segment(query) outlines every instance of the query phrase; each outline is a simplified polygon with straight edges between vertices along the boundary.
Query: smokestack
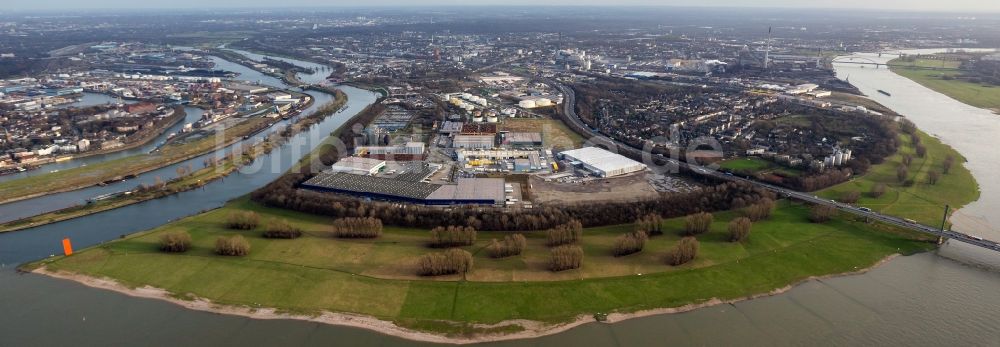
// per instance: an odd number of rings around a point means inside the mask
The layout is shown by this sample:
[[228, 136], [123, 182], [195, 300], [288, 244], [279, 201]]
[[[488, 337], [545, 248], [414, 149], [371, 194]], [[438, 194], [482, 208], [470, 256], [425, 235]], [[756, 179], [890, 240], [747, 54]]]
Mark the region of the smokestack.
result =
[[772, 27], [769, 27], [765, 53], [763, 68], [766, 70], [769, 68], [769, 52], [771, 48], [772, 31]]

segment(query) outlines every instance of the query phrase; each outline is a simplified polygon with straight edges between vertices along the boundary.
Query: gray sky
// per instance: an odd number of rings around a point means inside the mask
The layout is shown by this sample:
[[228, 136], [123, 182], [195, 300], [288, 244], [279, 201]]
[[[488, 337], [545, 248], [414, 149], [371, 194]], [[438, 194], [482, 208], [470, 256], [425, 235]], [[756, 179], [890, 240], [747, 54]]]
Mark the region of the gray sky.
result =
[[827, 8], [862, 9], [890, 9], [910, 11], [994, 12], [1000, 12], [1000, 1], [994, 0], [837, 0], [830, 1], [776, 0], [550, 0], [546, 1], [530, 0], [415, 0], [409, 1], [399, 0], [220, 0], [33, 0], [4, 0], [4, 8], [10, 10], [39, 10], [95, 8], [113, 8], [132, 9], [155, 8], [176, 8], [265, 7], [326, 6], [371, 6], [468, 5], [472, 4], [481, 5], [612, 5], [616, 6], [631, 5], [658, 6], [717, 6]]

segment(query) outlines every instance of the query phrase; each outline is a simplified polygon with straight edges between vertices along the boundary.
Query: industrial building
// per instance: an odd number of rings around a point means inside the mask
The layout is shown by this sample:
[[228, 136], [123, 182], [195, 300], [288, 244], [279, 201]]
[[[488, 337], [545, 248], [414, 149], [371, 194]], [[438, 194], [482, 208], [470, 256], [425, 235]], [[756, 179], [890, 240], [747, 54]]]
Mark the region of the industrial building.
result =
[[420, 182], [371, 176], [361, 176], [344, 173], [321, 173], [301, 185], [305, 188], [313, 190], [346, 194], [372, 199], [404, 202], [429, 205], [494, 205], [503, 204], [505, 200], [505, 191], [504, 180], [499, 178], [462, 178], [457, 180], [457, 184], [442, 185]]
[[455, 135], [453, 142], [452, 147], [456, 148], [475, 149], [489, 149], [495, 146], [495, 135]]
[[387, 166], [384, 160], [357, 157], [348, 157], [340, 160], [331, 166], [331, 172], [335, 172], [348, 173], [360, 175], [374, 175]]
[[502, 145], [509, 146], [515, 148], [520, 148], [543, 147], [543, 138], [541, 133], [533, 132], [512, 132], [510, 133], [506, 133], [502, 135]]
[[354, 153], [356, 156], [379, 159], [404, 160], [423, 160], [426, 151], [424, 143], [418, 142], [408, 142], [404, 145], [390, 146], [362, 146], [356, 147]]
[[599, 177], [612, 177], [645, 170], [646, 166], [643, 164], [618, 154], [596, 147], [587, 147], [559, 153], [564, 160], [572, 162], [573, 165], [582, 167]]

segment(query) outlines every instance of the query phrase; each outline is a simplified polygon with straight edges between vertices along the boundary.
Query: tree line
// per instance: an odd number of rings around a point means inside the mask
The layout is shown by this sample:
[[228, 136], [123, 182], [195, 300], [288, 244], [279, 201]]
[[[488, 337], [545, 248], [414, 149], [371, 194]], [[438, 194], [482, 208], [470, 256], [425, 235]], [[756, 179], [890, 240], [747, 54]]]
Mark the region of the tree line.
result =
[[264, 205], [337, 218], [356, 217], [371, 217], [379, 219], [385, 224], [429, 229], [445, 225], [458, 225], [469, 226], [478, 230], [493, 231], [545, 230], [576, 220], [586, 227], [631, 223], [647, 215], [655, 214], [665, 218], [672, 218], [703, 211], [716, 211], [734, 208], [733, 201], [739, 202], [739, 208], [766, 198], [774, 198], [772, 193], [744, 183], [728, 182], [685, 193], [660, 194], [656, 197], [632, 201], [616, 201], [581, 203], [551, 204], [528, 210], [511, 210], [500, 207], [461, 206], [445, 209], [416, 205], [402, 206], [394, 202], [368, 201], [352, 196], [301, 189], [297, 186], [312, 176], [301, 173], [289, 173], [251, 194], [253, 200]]

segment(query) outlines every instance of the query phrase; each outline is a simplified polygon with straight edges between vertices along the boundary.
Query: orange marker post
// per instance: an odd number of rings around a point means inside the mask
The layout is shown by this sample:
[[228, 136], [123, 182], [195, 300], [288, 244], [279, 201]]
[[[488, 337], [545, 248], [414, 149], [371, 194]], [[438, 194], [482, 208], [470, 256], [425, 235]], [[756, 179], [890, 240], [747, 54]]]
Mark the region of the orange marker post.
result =
[[62, 242], [64, 253], [67, 256], [72, 255], [73, 251], [71, 242], [69, 238], [63, 238]]

